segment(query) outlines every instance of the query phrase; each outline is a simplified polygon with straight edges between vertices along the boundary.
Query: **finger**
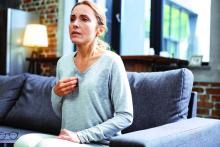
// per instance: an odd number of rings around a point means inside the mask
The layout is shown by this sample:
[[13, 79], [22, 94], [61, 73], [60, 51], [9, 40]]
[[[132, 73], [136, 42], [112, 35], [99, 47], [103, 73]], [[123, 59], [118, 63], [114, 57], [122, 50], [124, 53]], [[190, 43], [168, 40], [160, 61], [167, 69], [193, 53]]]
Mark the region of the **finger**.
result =
[[61, 129], [60, 134], [66, 134], [67, 130], [65, 129]]
[[63, 88], [68, 87], [73, 85], [76, 86], [77, 84], [77, 80], [73, 80], [75, 81], [71, 81], [64, 83], [58, 83], [59, 88]]
[[62, 129], [61, 132], [66, 133], [67, 131], [67, 129]]
[[71, 135], [73, 132], [66, 129], [63, 129], [63, 133], [67, 134], [68, 136], [72, 136]]
[[71, 86], [60, 89], [62, 92], [73, 91], [73, 89], [77, 86], [75, 85], [71, 85]]
[[71, 137], [66, 135], [59, 135], [58, 137], [59, 139], [70, 140], [71, 142]]
[[73, 80], [78, 80], [78, 77], [73, 77], [75, 76], [69, 78]]
[[69, 77], [71, 78], [67, 78], [60, 80], [60, 82], [65, 83], [73, 80], [77, 80], [79, 78], [75, 77]]
[[60, 96], [65, 96], [69, 94], [70, 93], [75, 91], [77, 86], [75, 83], [74, 85], [72, 85], [68, 87], [60, 88], [62, 87], [56, 86], [54, 89], [55, 93]]
[[58, 136], [58, 138], [63, 138], [63, 136], [67, 136], [67, 134], [63, 131], [61, 130]]
[[67, 136], [71, 136], [73, 132], [66, 129], [62, 129], [61, 132], [62, 135]]
[[59, 135], [61, 135], [65, 133], [63, 130], [64, 129], [61, 129]]
[[68, 90], [70, 91], [60, 92], [59, 95], [64, 96], [66, 96], [72, 92], [74, 91], [72, 90]]
[[67, 140], [72, 142], [79, 143], [79, 140], [73, 137], [66, 135], [61, 135], [56, 138], [60, 139]]

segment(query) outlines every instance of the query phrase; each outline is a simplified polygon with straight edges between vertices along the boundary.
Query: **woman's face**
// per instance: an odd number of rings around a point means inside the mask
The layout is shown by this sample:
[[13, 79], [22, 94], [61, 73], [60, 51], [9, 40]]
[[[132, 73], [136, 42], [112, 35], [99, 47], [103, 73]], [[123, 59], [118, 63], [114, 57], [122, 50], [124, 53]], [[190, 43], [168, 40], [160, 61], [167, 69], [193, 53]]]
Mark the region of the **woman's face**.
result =
[[95, 39], [97, 35], [98, 25], [96, 17], [94, 12], [89, 6], [81, 4], [77, 6], [72, 10], [70, 18], [69, 32], [71, 41], [77, 45], [83, 44], [87, 44], [92, 43]]

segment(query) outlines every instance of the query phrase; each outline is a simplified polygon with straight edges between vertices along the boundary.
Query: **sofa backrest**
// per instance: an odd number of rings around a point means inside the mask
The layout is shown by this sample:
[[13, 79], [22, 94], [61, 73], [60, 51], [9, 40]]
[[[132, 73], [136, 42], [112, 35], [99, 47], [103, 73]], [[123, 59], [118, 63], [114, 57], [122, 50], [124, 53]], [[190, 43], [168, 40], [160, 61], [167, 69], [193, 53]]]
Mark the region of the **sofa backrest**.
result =
[[[57, 134], [59, 132], [60, 128], [60, 119], [56, 117], [56, 116], [52, 109], [51, 102], [51, 92], [52, 88], [55, 83], [55, 77], [48, 77], [31, 74], [26, 73], [22, 75], [17, 75], [23, 77], [25, 77], [25, 79], [20, 89], [20, 93], [19, 95], [13, 103], [11, 108], [7, 108], [9, 110], [5, 116], [3, 121], [3, 125], [11, 126], [13, 127], [25, 129], [42, 132], [47, 133]], [[13, 84], [9, 85], [8, 84], [8, 89], [12, 89], [13, 88], [9, 88], [13, 86]], [[9, 102], [11, 101], [11, 97], [8, 101]], [[15, 85], [17, 84], [16, 82]], [[2, 86], [1, 84], [0, 87]], [[1, 99], [0, 102], [1, 104]]]
[[12, 107], [13, 107], [17, 100], [24, 83], [25, 77], [22, 73], [21, 75], [11, 76], [6, 76], [0, 75], [0, 123], [1, 125], [3, 121], [6, 116]]
[[[122, 132], [127, 132], [145, 129], [184, 119], [187, 117], [189, 99], [192, 89], [193, 77], [192, 73], [186, 69], [179, 69], [177, 70], [167, 71], [163, 72], [143, 73], [128, 72], [128, 77], [132, 93], [134, 110], [134, 117], [133, 124]], [[0, 95], [0, 102], [1, 106], [0, 111], [0, 126], [2, 124], [16, 127], [26, 129], [48, 133], [57, 134], [60, 128], [60, 119], [57, 118], [52, 109], [50, 97], [52, 88], [55, 83], [55, 77], [47, 77], [36, 75], [26, 73], [26, 74], [9, 77], [0, 77], [0, 81], [4, 81], [1, 79], [7, 79], [4, 83], [6, 87], [4, 85], [0, 85], [0, 90], [6, 91], [5, 95], [3, 91]], [[14, 85], [12, 80], [16, 81]], [[3, 103], [5, 107], [3, 108]], [[7, 107], [7, 112], [5, 111]]]
[[184, 69], [180, 69], [174, 70], [161, 72], [139, 73], [132, 72], [128, 73], [128, 77], [131, 89], [133, 101], [134, 113], [134, 119], [132, 125], [123, 131], [123, 133], [134, 131], [141, 130], [154, 127], [168, 123], [175, 122], [187, 118], [189, 101], [190, 99], [193, 83], [193, 76], [192, 72], [187, 69], [183, 68]]

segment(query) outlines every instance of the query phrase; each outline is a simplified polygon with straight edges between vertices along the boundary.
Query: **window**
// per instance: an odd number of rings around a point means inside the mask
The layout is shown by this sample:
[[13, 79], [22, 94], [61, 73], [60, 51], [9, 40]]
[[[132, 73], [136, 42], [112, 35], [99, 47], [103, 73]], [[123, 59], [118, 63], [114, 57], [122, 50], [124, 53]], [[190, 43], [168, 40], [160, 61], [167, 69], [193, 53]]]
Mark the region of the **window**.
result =
[[[171, 57], [175, 57], [180, 58], [187, 59], [187, 52], [188, 52], [186, 43], [187, 43], [190, 37], [190, 35], [194, 35], [192, 34], [190, 34], [189, 27], [190, 19], [193, 24], [197, 23], [193, 20], [196, 20], [197, 16], [197, 15], [185, 9], [184, 9], [180, 6], [176, 5], [176, 4], [169, 1], [170, 2], [167, 1], [164, 6], [163, 21], [163, 46], [162, 50], [165, 51], [167, 51], [170, 55]], [[193, 40], [191, 43], [193, 44]]]
[[139, 0], [138, 2], [134, 0], [121, 0], [121, 19], [120, 50], [120, 55], [143, 55], [148, 53], [149, 47], [154, 48], [155, 52], [158, 56], [161, 50], [167, 52], [168, 56], [171, 57], [188, 60], [193, 56], [203, 55], [203, 62], [209, 62], [210, 34], [210, 20], [211, 0], [196, 1], [198, 0], [163, 0], [159, 1], [151, 0]]
[[205, 0], [197, 4], [195, 4], [199, 2], [194, 0], [195, 1], [172, 0], [165, 0], [163, 8], [163, 34], [162, 38], [163, 44], [162, 51], [167, 51], [171, 57], [189, 60], [192, 56], [199, 55], [203, 55], [203, 61], [208, 62], [209, 60], [209, 51], [210, 25], [210, 5], [211, 5], [209, 0]]

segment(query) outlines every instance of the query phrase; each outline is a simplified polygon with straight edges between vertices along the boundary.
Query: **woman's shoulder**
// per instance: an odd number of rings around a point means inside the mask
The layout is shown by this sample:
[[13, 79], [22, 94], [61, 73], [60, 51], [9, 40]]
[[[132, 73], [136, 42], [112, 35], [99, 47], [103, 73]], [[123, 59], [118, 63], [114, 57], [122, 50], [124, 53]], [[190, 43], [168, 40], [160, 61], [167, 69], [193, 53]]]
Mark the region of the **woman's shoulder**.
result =
[[106, 58], [104, 58], [112, 61], [116, 61], [121, 60], [121, 57], [116, 53], [110, 50], [106, 50], [105, 54]]
[[107, 64], [109, 68], [110, 65], [112, 69], [115, 70], [123, 70], [124, 68], [124, 66], [121, 56], [114, 52], [109, 50], [107, 50], [105, 54], [106, 56], [105, 61], [106, 59], [106, 64]]
[[57, 61], [60, 63], [72, 62], [74, 56], [76, 52], [75, 52], [61, 56], [59, 60]]

